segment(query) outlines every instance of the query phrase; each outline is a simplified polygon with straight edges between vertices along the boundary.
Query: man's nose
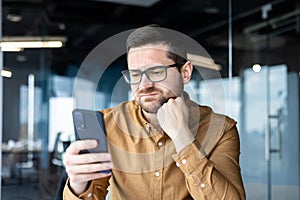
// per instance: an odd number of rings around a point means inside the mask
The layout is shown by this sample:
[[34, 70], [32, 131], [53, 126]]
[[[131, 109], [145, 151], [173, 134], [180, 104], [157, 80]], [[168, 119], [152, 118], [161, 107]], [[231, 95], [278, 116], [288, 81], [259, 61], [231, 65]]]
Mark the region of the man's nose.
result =
[[146, 87], [154, 85], [153, 84], [153, 82], [149, 80], [148, 76], [144, 73], [141, 75], [141, 79], [140, 86]]

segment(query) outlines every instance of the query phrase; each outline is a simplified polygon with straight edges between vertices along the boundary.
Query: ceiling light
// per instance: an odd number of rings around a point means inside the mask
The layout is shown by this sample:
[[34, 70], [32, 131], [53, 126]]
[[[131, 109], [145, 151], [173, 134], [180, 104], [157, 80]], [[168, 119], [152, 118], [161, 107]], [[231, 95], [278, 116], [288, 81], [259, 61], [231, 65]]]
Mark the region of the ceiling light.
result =
[[18, 13], [20, 12], [10, 12], [12, 13], [8, 13], [6, 17], [7, 20], [11, 22], [20, 22], [23, 18], [24, 17], [20, 14]]
[[59, 22], [58, 27], [60, 30], [65, 30], [66, 29], [66, 25], [64, 23], [60, 23]]
[[127, 5], [141, 6], [145, 7], [149, 7], [160, 1], [161, 0], [141, 0], [143, 1], [139, 0], [93, 0], [96, 1], [101, 1], [113, 3], [117, 3]]
[[260, 72], [261, 70], [261, 65], [259, 64], [255, 64], [252, 66], [252, 70], [255, 72]]
[[22, 55], [17, 55], [16, 58], [17, 61], [20, 62], [25, 62], [27, 60], [26, 56]]
[[215, 7], [208, 7], [204, 8], [205, 13], [210, 14], [215, 14], [219, 13], [219, 9]]
[[6, 46], [2, 47], [1, 48], [0, 47], [1, 51], [6, 52], [18, 52], [23, 51], [23, 48], [17, 48], [5, 47]]
[[216, 64], [212, 58], [207, 57], [194, 54], [192, 54], [188, 53], [187, 55], [188, 61], [189, 59], [192, 63], [194, 65], [207, 68], [210, 69], [220, 71], [222, 69], [221, 65]]
[[61, 48], [63, 45], [64, 44], [60, 41], [20, 41], [16, 42], [1, 42], [0, 47], [3, 48], [13, 49], [14, 48]]
[[8, 70], [4, 69], [1, 70], [1, 75], [2, 77], [11, 78], [12, 76], [12, 72]]
[[54, 37], [46, 36], [44, 37], [3, 37], [3, 39], [1, 43], [0, 44], [1, 50], [3, 51], [6, 49], [15, 49], [34, 48], [61, 48], [66, 40], [66, 38], [64, 37]]

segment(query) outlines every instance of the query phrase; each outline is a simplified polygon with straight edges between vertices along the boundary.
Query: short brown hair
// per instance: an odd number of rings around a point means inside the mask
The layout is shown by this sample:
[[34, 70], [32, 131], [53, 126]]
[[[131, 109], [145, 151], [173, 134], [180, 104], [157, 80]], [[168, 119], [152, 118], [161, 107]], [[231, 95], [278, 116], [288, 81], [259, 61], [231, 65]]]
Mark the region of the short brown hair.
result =
[[135, 30], [128, 36], [126, 44], [127, 54], [131, 48], [141, 47], [142, 46], [150, 44], [162, 44], [167, 45], [168, 49], [167, 57], [173, 60], [174, 62], [179, 64], [187, 61], [187, 53], [185, 48], [183, 44], [183, 39], [180, 34], [175, 32], [168, 29], [163, 28], [158, 25], [154, 24], [150, 25], [144, 26]]

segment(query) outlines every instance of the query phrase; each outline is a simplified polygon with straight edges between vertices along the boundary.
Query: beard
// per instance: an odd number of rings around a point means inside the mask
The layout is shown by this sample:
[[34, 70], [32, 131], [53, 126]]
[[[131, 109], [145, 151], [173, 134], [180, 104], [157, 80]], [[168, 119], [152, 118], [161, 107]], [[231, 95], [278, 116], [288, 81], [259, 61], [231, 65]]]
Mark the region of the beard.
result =
[[153, 87], [140, 91], [139, 94], [140, 94], [145, 94], [154, 92], [159, 93], [159, 97], [151, 97], [145, 98], [143, 101], [142, 98], [139, 96], [141, 95], [136, 96], [138, 97], [136, 101], [140, 105], [143, 110], [149, 113], [157, 113], [158, 109], [165, 103], [167, 102], [170, 97], [165, 97], [160, 89]]

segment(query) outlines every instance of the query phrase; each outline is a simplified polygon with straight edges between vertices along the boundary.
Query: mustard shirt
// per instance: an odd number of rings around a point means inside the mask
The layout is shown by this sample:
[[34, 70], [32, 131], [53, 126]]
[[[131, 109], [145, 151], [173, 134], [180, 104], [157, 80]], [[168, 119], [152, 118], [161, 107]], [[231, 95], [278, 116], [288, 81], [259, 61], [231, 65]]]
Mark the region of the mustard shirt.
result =
[[222, 199], [226, 200], [235, 199], [233, 200], [245, 199], [245, 193], [240, 172], [239, 160], [240, 148], [239, 137], [235, 121], [226, 116], [214, 113], [209, 107], [199, 105], [192, 101], [187, 100], [190, 111], [189, 127], [195, 136], [195, 140], [180, 152], [176, 152], [172, 141], [166, 134], [162, 134], [154, 129], [148, 121], [143, 117], [141, 107], [134, 101], [125, 102], [114, 108], [105, 109], [101, 111], [104, 115], [108, 144], [114, 166], [111, 177], [93, 180], [86, 191], [79, 196], [74, 195], [71, 190], [67, 181], [64, 189], [63, 196], [64, 200], [76, 200], [80, 199], [101, 200], [106, 198], [108, 185], [109, 187], [111, 200], [186, 200], [190, 199], [201, 200], [207, 199], [212, 200]]

